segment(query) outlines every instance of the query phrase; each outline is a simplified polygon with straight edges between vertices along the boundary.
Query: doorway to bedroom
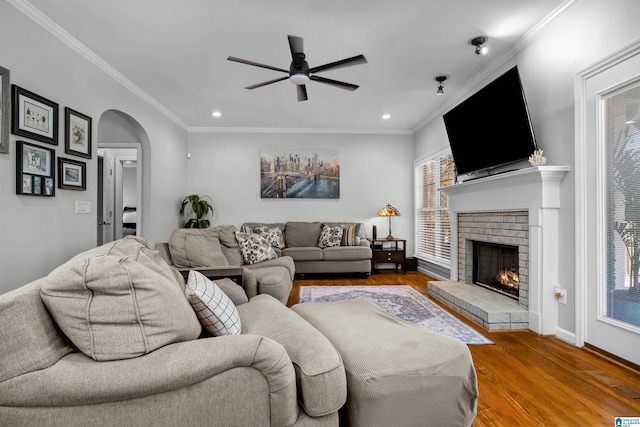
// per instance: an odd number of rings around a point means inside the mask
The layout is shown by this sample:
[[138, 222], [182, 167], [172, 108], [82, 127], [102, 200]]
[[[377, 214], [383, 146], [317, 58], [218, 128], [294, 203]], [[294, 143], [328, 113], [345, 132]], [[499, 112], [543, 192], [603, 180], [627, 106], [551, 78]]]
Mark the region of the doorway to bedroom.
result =
[[98, 177], [98, 228], [97, 237], [99, 245], [130, 235], [138, 235], [139, 212], [138, 183], [138, 153], [139, 147], [131, 148], [103, 148], [99, 146], [98, 151], [99, 160]]
[[134, 118], [122, 112], [115, 110], [107, 110], [101, 116], [98, 123], [98, 172], [97, 217], [96, 240], [99, 245], [130, 235], [142, 236], [144, 206], [143, 191], [143, 178], [145, 171], [143, 165], [144, 156], [148, 154], [149, 144], [147, 133]]

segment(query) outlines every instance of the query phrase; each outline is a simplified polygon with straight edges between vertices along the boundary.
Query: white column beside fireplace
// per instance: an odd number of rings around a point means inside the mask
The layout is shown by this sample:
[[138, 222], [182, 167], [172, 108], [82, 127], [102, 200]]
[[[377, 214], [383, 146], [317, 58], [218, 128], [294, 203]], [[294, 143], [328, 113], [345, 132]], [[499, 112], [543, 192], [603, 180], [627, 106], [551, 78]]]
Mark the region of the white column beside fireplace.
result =
[[451, 280], [458, 280], [458, 214], [467, 212], [528, 211], [529, 229], [529, 329], [541, 334], [556, 334], [558, 318], [557, 301], [553, 290], [558, 283], [558, 218], [560, 206], [559, 184], [571, 167], [564, 166], [537, 166], [469, 181], [443, 188], [449, 198], [449, 208], [451, 216]]

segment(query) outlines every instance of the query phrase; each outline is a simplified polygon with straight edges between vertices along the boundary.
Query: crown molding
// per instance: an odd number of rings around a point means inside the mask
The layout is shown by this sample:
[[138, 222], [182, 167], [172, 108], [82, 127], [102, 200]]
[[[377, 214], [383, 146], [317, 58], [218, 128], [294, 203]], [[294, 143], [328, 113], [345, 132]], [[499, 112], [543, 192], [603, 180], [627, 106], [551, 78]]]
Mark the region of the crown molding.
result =
[[287, 133], [316, 134], [366, 134], [413, 135], [413, 131], [409, 129], [357, 129], [335, 128], [273, 128], [229, 127], [190, 127], [186, 130], [190, 133]]
[[96, 54], [59, 26], [35, 7], [25, 0], [6, 0], [12, 5], [43, 28], [48, 31], [68, 46], [115, 80], [127, 89], [142, 99], [155, 109], [179, 126], [186, 130], [188, 125], [160, 103], [139, 87], [133, 83]]

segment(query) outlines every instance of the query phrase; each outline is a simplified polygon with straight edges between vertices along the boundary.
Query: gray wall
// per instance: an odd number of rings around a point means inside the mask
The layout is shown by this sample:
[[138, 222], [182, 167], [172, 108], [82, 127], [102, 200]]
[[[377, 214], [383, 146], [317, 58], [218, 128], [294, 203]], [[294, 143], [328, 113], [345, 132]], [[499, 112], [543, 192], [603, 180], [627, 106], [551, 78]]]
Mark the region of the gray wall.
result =
[[[87, 159], [87, 191], [83, 192], [57, 189], [54, 198], [15, 195], [15, 141], [29, 139], [10, 135], [10, 154], [0, 154], [0, 262], [0, 293], [13, 289], [32, 280], [43, 276], [75, 254], [96, 245], [97, 123], [102, 114], [109, 109], [119, 110], [134, 118], [148, 134], [148, 146], [146, 151], [147, 171], [143, 182], [149, 207], [145, 225], [145, 234], [152, 239], [165, 238], [178, 224], [178, 212], [173, 208], [186, 191], [186, 158], [187, 132], [61, 41], [8, 3], [0, 1], [0, 65], [11, 70], [11, 82], [59, 104], [59, 146], [30, 141], [56, 150], [56, 156], [68, 157], [84, 161], [64, 153], [64, 106], [70, 107], [93, 118], [93, 159]], [[76, 200], [92, 202], [91, 214], [74, 214]]]
[[[367, 235], [371, 235], [371, 225], [377, 225], [379, 235], [386, 236], [388, 229], [388, 219], [376, 217], [377, 211], [389, 202], [400, 211], [401, 217], [393, 218], [392, 227], [393, 235], [407, 239], [408, 255], [413, 254], [413, 172], [411, 166], [413, 159], [413, 135], [378, 135], [318, 133], [201, 133], [191, 132], [189, 136], [189, 150], [192, 156], [189, 161], [188, 184], [190, 192], [212, 196], [215, 211], [212, 224], [232, 224], [238, 226], [245, 222], [328, 221], [357, 221], [365, 223]], [[339, 150], [341, 173], [341, 190], [340, 199], [261, 199], [260, 194], [260, 150]]]
[[[448, 106], [454, 105], [514, 65], [518, 65], [528, 103], [539, 148], [543, 149], [549, 165], [563, 165], [574, 166], [574, 77], [578, 71], [640, 39], [640, 9], [637, 0], [584, 0], [540, 35], [523, 49], [457, 100], [452, 100]], [[559, 305], [559, 328], [575, 333], [575, 217], [574, 172], [569, 172], [561, 185], [559, 284], [568, 289], [568, 305]], [[447, 146], [447, 138], [441, 115], [445, 110], [415, 134], [415, 157], [418, 158]]]

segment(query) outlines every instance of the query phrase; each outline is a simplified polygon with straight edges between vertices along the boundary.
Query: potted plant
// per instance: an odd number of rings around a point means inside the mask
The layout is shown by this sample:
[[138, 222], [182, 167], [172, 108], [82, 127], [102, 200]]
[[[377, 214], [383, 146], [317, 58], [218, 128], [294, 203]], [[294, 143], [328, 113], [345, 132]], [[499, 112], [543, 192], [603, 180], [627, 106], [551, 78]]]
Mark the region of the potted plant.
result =
[[181, 204], [180, 213], [184, 215], [189, 209], [197, 218], [191, 218], [187, 220], [184, 226], [186, 228], [206, 228], [210, 226], [210, 221], [203, 218], [214, 211], [211, 203], [212, 201], [208, 195], [201, 196], [193, 194], [184, 198]]

